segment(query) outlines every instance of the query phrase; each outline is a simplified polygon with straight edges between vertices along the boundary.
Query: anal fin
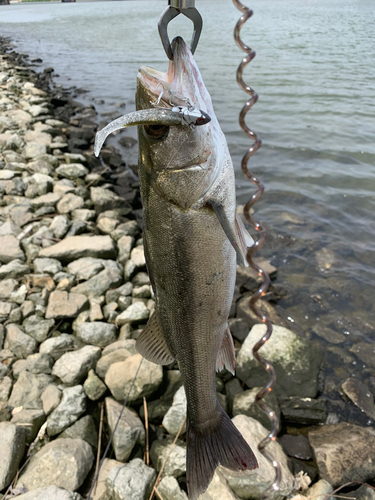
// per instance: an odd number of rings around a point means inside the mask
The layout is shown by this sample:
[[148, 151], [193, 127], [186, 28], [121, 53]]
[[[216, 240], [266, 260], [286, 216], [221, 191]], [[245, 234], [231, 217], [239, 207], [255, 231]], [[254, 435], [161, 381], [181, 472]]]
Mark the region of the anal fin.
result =
[[235, 352], [233, 340], [229, 327], [227, 327], [226, 331], [223, 338], [222, 345], [217, 358], [216, 365], [216, 371], [220, 371], [224, 369], [224, 367], [231, 373], [235, 376]]
[[147, 360], [156, 364], [167, 365], [173, 362], [174, 358], [169, 349], [166, 343], [163, 331], [156, 311], [155, 311], [149, 320], [146, 326], [140, 334], [136, 342], [136, 348], [139, 354], [141, 354]]
[[243, 256], [244, 266], [248, 267], [249, 265], [246, 258], [247, 253], [247, 249], [254, 245], [254, 241], [253, 239], [246, 229], [244, 224], [238, 212], [236, 212], [235, 223], [235, 231], [240, 249]]

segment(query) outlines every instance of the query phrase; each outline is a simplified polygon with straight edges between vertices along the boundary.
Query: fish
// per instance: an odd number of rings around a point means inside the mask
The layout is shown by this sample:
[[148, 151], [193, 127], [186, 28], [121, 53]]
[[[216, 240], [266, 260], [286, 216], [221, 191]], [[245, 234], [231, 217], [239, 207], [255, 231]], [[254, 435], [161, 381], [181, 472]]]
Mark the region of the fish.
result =
[[219, 403], [216, 391], [216, 371], [225, 368], [235, 374], [235, 353], [233, 341], [228, 325], [228, 319], [234, 291], [237, 261], [246, 265], [246, 251], [254, 243], [236, 210], [235, 184], [234, 171], [226, 140], [213, 109], [212, 101], [190, 49], [180, 36], [172, 41], [173, 58], [166, 73], [142, 65], [137, 76], [136, 111], [120, 118], [98, 133], [94, 153], [99, 154], [100, 148], [108, 134], [125, 126], [138, 125], [139, 159], [138, 171], [143, 209], [143, 227], [145, 258], [155, 298], [155, 310], [136, 342], [136, 349], [146, 360], [163, 365], [178, 362], [187, 400], [187, 423], [186, 436], [187, 448], [186, 471], [189, 500], [196, 500], [209, 486], [217, 466], [221, 465], [232, 470], [251, 470], [259, 467], [254, 453]]

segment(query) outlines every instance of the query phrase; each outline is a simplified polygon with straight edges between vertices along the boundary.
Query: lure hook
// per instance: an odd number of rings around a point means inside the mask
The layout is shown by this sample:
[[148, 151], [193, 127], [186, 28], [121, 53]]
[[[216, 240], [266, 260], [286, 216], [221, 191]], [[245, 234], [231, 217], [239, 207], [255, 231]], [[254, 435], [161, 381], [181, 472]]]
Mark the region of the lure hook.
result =
[[266, 237], [266, 231], [262, 225], [251, 217], [250, 209], [260, 198], [264, 191], [264, 187], [260, 180], [251, 173], [248, 168], [248, 162], [261, 145], [261, 141], [257, 134], [248, 127], [245, 121], [246, 114], [258, 100], [258, 94], [243, 81], [243, 71], [256, 55], [254, 51], [243, 42], [240, 36], [240, 32], [243, 26], [254, 13], [238, 0], [233, 0], [235, 7], [243, 13], [234, 29], [234, 38], [238, 47], [246, 53], [237, 70], [236, 76], [237, 82], [241, 89], [251, 97], [243, 107], [239, 116], [239, 122], [242, 129], [254, 143], [243, 157], [241, 164], [244, 175], [258, 188], [244, 208], [244, 215], [249, 224], [259, 233], [259, 238], [248, 250], [246, 258], [249, 264], [262, 278], [263, 282], [259, 290], [254, 293], [250, 299], [249, 305], [254, 314], [266, 325], [266, 332], [253, 348], [253, 355], [269, 374], [269, 381], [259, 392], [256, 396], [256, 401], [258, 405], [268, 416], [272, 424], [272, 430], [258, 445], [259, 450], [275, 469], [275, 478], [273, 484], [263, 492], [262, 498], [268, 498], [268, 493], [279, 490], [282, 478], [280, 465], [266, 450], [266, 445], [275, 440], [279, 430], [279, 422], [276, 414], [262, 399], [273, 390], [276, 382], [276, 375], [273, 366], [264, 358], [258, 352], [263, 345], [268, 342], [272, 334], [272, 324], [269, 318], [261, 313], [255, 303], [268, 291], [271, 282], [269, 276], [263, 269], [253, 262], [253, 254], [264, 245]]
[[190, 46], [190, 49], [193, 55], [197, 47], [202, 30], [203, 22], [201, 15], [195, 7], [195, 0], [169, 0], [169, 4], [161, 16], [158, 23], [158, 28], [162, 43], [167, 56], [171, 60], [173, 60], [173, 53], [168, 34], [168, 24], [176, 17], [180, 14], [182, 14], [191, 20], [194, 25], [194, 29]]

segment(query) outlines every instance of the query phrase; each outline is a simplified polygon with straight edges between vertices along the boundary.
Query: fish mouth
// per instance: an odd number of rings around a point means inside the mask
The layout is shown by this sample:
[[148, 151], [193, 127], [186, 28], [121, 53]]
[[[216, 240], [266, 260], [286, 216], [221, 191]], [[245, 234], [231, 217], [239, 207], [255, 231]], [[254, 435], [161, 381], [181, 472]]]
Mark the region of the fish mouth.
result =
[[206, 161], [201, 163], [192, 164], [182, 167], [171, 169], [168, 170], [171, 172], [200, 172], [204, 171], [206, 172], [210, 170], [211, 164], [212, 155], [210, 153]]

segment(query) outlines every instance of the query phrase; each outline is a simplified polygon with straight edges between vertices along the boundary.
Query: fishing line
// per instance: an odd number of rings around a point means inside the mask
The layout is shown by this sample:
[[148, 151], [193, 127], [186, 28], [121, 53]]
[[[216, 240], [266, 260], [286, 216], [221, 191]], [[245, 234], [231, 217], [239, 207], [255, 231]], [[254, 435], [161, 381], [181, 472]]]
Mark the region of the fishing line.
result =
[[275, 370], [271, 364], [258, 353], [259, 349], [268, 342], [272, 334], [272, 324], [269, 318], [261, 313], [255, 303], [266, 294], [271, 282], [269, 276], [263, 269], [253, 262], [254, 253], [263, 246], [266, 238], [265, 228], [250, 215], [250, 209], [260, 198], [264, 191], [264, 187], [260, 180], [251, 173], [248, 168], [248, 162], [261, 145], [261, 141], [257, 134], [248, 127], [245, 121], [246, 114], [258, 100], [258, 94], [243, 81], [243, 71], [257, 54], [241, 40], [240, 33], [243, 26], [253, 14], [252, 10], [245, 6], [238, 0], [232, 0], [235, 7], [243, 13], [234, 29], [234, 38], [238, 47], [246, 53], [236, 72], [237, 83], [243, 91], [251, 96], [242, 109], [239, 116], [239, 122], [242, 129], [254, 143], [243, 157], [241, 164], [242, 172], [257, 188], [257, 189], [245, 206], [243, 212], [246, 219], [249, 223], [259, 234], [258, 240], [248, 249], [246, 257], [249, 264], [258, 274], [262, 278], [263, 282], [258, 291], [253, 294], [249, 301], [249, 305], [254, 314], [266, 325], [266, 332], [253, 348], [253, 355], [269, 374], [269, 381], [259, 392], [256, 396], [256, 403], [268, 416], [272, 424], [272, 431], [258, 444], [258, 449], [267, 460], [271, 463], [275, 470], [275, 476], [273, 484], [262, 493], [262, 498], [267, 498], [267, 494], [279, 490], [282, 476], [280, 464], [266, 451], [266, 445], [275, 440], [279, 430], [279, 423], [276, 413], [262, 399], [273, 390], [276, 380]]
[[99, 476], [102, 466], [107, 455], [113, 440], [114, 435], [116, 431], [120, 421], [122, 417], [123, 412], [128, 402], [129, 398], [142, 364], [144, 358], [142, 357], [138, 367], [127, 395], [121, 410], [115, 426], [112, 432], [108, 443], [106, 447], [98, 469], [94, 477], [94, 479], [87, 497], [86, 500], [91, 500], [91, 495]]

